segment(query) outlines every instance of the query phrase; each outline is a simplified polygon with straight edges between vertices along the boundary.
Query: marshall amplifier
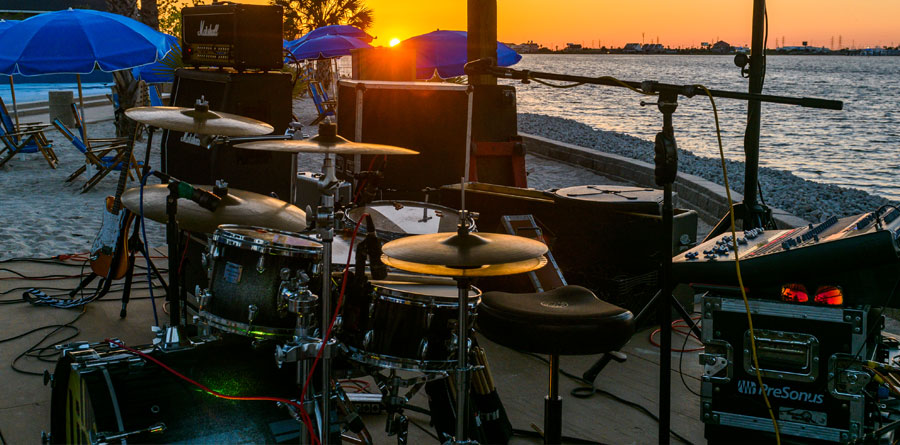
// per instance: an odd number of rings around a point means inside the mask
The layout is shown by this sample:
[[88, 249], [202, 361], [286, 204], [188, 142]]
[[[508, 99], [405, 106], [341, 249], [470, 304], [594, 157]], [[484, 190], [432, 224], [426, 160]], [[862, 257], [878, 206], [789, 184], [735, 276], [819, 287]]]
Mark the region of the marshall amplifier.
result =
[[810, 305], [755, 299], [748, 300], [753, 319], [758, 363], [764, 385], [759, 385], [751, 356], [751, 345], [743, 299], [707, 296], [702, 299], [702, 338], [705, 350], [700, 356], [703, 373], [701, 380], [701, 417], [705, 425], [705, 435], [709, 443], [772, 443], [774, 428], [762, 396], [763, 392], [767, 395], [778, 423], [782, 443], [856, 443], [872, 437], [879, 409], [876, 404], [892, 403], [879, 395], [880, 401], [873, 395], [888, 392], [878, 386], [876, 375], [866, 367], [865, 361], [890, 362], [894, 358], [888, 356], [881, 336], [883, 321], [880, 310], [866, 306], [853, 307]]
[[274, 5], [215, 4], [182, 8], [182, 22], [183, 60], [186, 66], [201, 66], [234, 67], [239, 70], [250, 69], [280, 69], [283, 65], [282, 31], [283, 7]]

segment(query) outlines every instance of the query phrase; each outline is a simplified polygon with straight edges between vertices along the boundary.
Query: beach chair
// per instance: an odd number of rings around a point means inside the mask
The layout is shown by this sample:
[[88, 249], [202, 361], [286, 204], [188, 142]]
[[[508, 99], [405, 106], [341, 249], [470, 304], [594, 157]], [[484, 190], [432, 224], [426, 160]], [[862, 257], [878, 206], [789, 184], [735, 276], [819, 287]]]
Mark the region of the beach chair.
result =
[[329, 116], [335, 116], [336, 111], [335, 110], [336, 102], [328, 98], [320, 82], [314, 80], [310, 80], [307, 85], [308, 90], [316, 108], [318, 115], [315, 120], [310, 123], [309, 126], [314, 126], [325, 119]]
[[90, 138], [85, 140], [84, 124], [81, 119], [81, 115], [77, 106], [74, 103], [69, 105], [74, 116], [75, 127], [78, 131], [81, 140], [86, 142], [87, 147], [101, 147], [105, 145], [116, 144], [123, 144], [129, 142], [129, 138], [125, 137], [99, 138]]
[[149, 85], [148, 90], [149, 102], [150, 106], [164, 106], [162, 98], [156, 85]]
[[[63, 136], [67, 138], [85, 157], [85, 164], [81, 166], [67, 178], [65, 182], [72, 181], [90, 168], [97, 170], [82, 187], [82, 193], [87, 192], [112, 171], [120, 171], [124, 164], [128, 167], [129, 180], [140, 176], [140, 170], [142, 163], [136, 161], [128, 147], [133, 142], [99, 144], [90, 148], [58, 119], [53, 120], [53, 124]], [[135, 174], [131, 173], [132, 168]]]
[[55, 169], [59, 162], [52, 146], [52, 142], [45, 136], [44, 131], [49, 125], [37, 123], [20, 123], [20, 127], [16, 127], [2, 99], [0, 99], [0, 136], [2, 136], [2, 143], [0, 143], [0, 166], [5, 165], [14, 155], [22, 153], [35, 153], [40, 152], [51, 167]]

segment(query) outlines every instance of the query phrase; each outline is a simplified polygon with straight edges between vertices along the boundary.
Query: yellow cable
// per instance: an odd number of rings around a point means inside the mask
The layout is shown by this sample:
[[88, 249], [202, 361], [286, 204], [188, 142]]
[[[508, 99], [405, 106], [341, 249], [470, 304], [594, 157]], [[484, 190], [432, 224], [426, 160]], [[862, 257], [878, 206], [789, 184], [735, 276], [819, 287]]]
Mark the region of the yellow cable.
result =
[[716, 104], [712, 95], [708, 89], [702, 85], [695, 85], [704, 91], [709, 98], [713, 109], [716, 128], [716, 132], [720, 154], [725, 189], [729, 207], [730, 225], [734, 255], [735, 264], [738, 282], [747, 315], [750, 338], [752, 358], [756, 376], [769, 414], [773, 424], [776, 441], [778, 445], [781, 443], [778, 422], [775, 416], [762, 380], [757, 354], [757, 350], [755, 340], [755, 335], [749, 303], [743, 283], [738, 255], [738, 246], [735, 225], [734, 209], [727, 177], [727, 170], [722, 141]]

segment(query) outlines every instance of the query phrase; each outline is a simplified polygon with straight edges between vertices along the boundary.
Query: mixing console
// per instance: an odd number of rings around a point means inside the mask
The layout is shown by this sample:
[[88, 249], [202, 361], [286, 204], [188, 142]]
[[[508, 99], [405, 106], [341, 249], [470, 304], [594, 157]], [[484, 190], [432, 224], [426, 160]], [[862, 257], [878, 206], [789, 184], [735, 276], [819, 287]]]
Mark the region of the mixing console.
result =
[[[832, 217], [818, 224], [783, 230], [769, 230], [755, 229], [738, 232], [737, 249], [744, 285], [751, 295], [761, 298], [771, 297], [779, 298], [781, 286], [788, 283], [800, 283], [812, 288], [823, 285], [842, 286], [846, 304], [895, 305], [885, 303], [891, 297], [900, 277], [900, 210], [893, 207], [885, 207], [875, 212], [842, 218]], [[709, 286], [721, 290], [738, 290], [732, 237], [730, 232], [707, 241], [673, 258], [673, 272], [679, 282], [694, 284], [698, 287]]]

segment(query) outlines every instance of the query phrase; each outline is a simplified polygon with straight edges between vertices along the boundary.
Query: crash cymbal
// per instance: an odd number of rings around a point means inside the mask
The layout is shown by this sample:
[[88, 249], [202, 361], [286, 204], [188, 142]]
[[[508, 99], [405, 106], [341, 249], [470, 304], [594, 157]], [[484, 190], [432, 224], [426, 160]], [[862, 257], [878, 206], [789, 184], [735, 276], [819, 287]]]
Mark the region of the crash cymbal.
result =
[[246, 117], [215, 111], [209, 111], [207, 107], [184, 108], [177, 107], [154, 106], [156, 107], [135, 107], [125, 111], [126, 116], [140, 123], [163, 129], [206, 135], [214, 135], [232, 137], [259, 136], [268, 134], [273, 132], [273, 127], [267, 123]]
[[[184, 199], [178, 199], [176, 220], [180, 228], [196, 232], [213, 233], [220, 224], [233, 224], [259, 226], [283, 231], [300, 232], [306, 229], [306, 216], [304, 211], [293, 205], [275, 198], [229, 187], [227, 196], [223, 198], [215, 212], [210, 212], [192, 201]], [[169, 191], [165, 183], [144, 187], [143, 213], [145, 217], [161, 223], [167, 223], [166, 202]], [[140, 214], [140, 187], [135, 187], [124, 192], [122, 196], [122, 204], [135, 214]], [[196, 187], [209, 191], [213, 186], [201, 185]]]
[[416, 155], [418, 152], [404, 148], [380, 144], [352, 142], [336, 134], [336, 125], [327, 123], [319, 125], [319, 135], [308, 139], [300, 140], [279, 140], [250, 142], [234, 145], [238, 148], [254, 150], [299, 153], [331, 153], [349, 155], [353, 154], [368, 155]]
[[465, 277], [507, 275], [527, 272], [542, 267], [547, 261], [543, 254], [547, 252], [547, 245], [531, 239], [510, 235], [491, 233], [435, 233], [407, 237], [392, 241], [383, 246], [383, 262], [391, 267], [412, 272], [444, 276], [458, 276]]

